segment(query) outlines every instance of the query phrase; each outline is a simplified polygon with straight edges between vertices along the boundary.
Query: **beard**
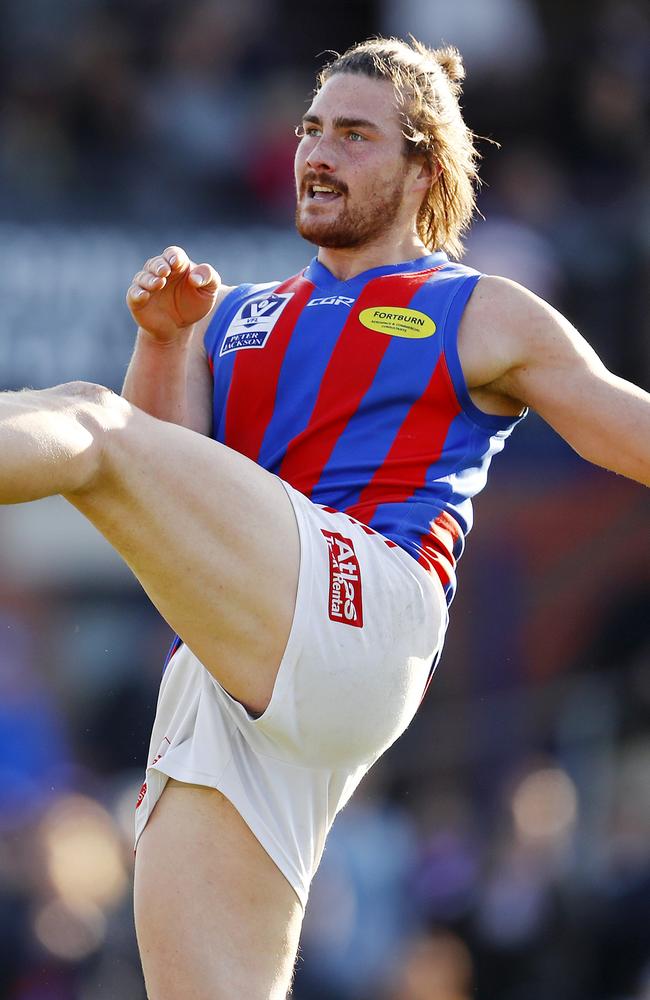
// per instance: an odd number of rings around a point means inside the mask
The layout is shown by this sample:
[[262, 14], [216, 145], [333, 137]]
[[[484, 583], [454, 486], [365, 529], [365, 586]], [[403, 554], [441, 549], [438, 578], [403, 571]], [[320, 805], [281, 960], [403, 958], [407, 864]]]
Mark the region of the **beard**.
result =
[[[402, 202], [405, 179], [405, 175], [397, 176], [390, 190], [382, 189], [381, 193], [375, 191], [360, 207], [350, 208], [344, 201], [335, 218], [327, 221], [312, 217], [303, 217], [300, 198], [296, 206], [295, 223], [299, 235], [309, 242], [321, 247], [334, 249], [355, 248], [371, 243], [383, 235], [393, 224], [398, 215]], [[345, 199], [347, 194], [342, 194], [340, 198]]]

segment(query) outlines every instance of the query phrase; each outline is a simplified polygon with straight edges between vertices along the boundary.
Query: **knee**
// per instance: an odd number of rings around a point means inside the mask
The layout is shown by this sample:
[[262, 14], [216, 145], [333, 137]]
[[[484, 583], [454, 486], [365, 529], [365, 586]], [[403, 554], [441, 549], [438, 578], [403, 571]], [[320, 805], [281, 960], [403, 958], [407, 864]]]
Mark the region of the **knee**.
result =
[[72, 408], [78, 421], [99, 437], [104, 432], [123, 425], [132, 409], [128, 402], [108, 388], [98, 384], [80, 381], [75, 381], [60, 385], [51, 390], [66, 408]]
[[61, 400], [94, 406], [111, 406], [111, 397], [119, 399], [113, 391], [102, 385], [83, 381], [71, 381], [46, 390]]
[[62, 410], [73, 419], [75, 425], [83, 430], [86, 444], [83, 453], [83, 483], [79, 492], [84, 492], [99, 481], [106, 466], [106, 460], [110, 442], [119, 431], [126, 426], [133, 409], [128, 402], [109, 389], [101, 385], [87, 382], [76, 381], [57, 386], [50, 390], [54, 407]]

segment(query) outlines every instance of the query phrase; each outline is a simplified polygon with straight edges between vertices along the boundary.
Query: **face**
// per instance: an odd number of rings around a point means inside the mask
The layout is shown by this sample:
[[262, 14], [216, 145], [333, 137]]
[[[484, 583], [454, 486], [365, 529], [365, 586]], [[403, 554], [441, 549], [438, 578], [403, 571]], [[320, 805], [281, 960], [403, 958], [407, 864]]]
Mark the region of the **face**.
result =
[[413, 172], [413, 164], [404, 156], [404, 139], [392, 84], [388, 81], [373, 79], [360, 74], [340, 73], [329, 78], [315, 97], [303, 119], [302, 132], [295, 159], [295, 172], [297, 193], [296, 226], [301, 236], [320, 247], [335, 248], [361, 247], [384, 236], [404, 219], [411, 222], [414, 210], [410, 200], [405, 204], [405, 187]]

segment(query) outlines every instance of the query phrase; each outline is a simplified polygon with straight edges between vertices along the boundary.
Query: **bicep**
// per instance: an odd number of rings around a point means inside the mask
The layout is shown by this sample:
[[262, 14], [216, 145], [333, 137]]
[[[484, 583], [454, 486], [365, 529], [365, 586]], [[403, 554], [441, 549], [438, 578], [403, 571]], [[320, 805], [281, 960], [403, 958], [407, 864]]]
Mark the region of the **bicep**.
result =
[[567, 319], [546, 303], [527, 292], [524, 300], [514, 306], [517, 346], [513, 348], [514, 362], [500, 380], [503, 390], [536, 411], [585, 459], [646, 483], [650, 475], [650, 396], [641, 389], [609, 371], [592, 348]]
[[564, 317], [546, 303], [535, 297], [526, 301], [514, 315], [511, 360], [508, 368], [500, 381], [506, 391], [536, 411], [564, 436], [571, 433], [575, 428], [581, 415], [588, 418], [594, 406], [594, 399], [601, 394], [611, 376], [592, 348]]

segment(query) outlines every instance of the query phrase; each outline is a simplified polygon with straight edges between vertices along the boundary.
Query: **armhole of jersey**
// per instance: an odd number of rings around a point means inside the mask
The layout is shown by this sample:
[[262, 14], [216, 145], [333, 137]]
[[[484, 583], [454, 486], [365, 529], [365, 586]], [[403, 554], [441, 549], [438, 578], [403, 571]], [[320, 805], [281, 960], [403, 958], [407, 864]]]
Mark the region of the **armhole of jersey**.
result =
[[465, 414], [478, 426], [494, 431], [508, 430], [524, 417], [527, 410], [519, 416], [511, 417], [485, 413], [474, 404], [469, 393], [459, 357], [457, 341], [459, 327], [464, 309], [482, 274], [474, 273], [459, 282], [449, 302], [443, 326], [443, 351], [456, 395]]

